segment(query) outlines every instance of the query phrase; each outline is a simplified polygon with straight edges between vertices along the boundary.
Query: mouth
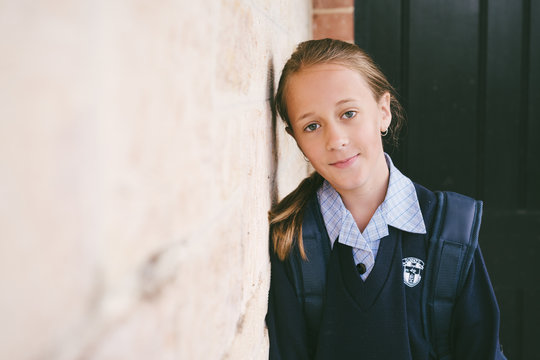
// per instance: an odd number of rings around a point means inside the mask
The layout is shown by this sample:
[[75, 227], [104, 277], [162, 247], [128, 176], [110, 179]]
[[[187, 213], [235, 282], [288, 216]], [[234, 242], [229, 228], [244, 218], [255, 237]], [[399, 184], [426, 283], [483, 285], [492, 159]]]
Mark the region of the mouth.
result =
[[345, 168], [351, 165], [352, 165], [359, 155], [360, 154], [357, 154], [343, 160], [337, 161], [329, 164], [332, 166], [334, 166], [338, 168]]

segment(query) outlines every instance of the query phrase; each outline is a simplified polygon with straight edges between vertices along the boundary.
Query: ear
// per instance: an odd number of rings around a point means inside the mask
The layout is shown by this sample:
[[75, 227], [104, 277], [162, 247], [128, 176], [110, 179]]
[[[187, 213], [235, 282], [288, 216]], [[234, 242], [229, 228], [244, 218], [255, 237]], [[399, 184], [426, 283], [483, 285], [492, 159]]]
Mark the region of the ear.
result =
[[380, 97], [378, 105], [381, 116], [380, 132], [381, 131], [382, 132], [386, 131], [389, 127], [391, 123], [392, 117], [391, 108], [390, 104], [391, 100], [390, 93], [386, 92]]

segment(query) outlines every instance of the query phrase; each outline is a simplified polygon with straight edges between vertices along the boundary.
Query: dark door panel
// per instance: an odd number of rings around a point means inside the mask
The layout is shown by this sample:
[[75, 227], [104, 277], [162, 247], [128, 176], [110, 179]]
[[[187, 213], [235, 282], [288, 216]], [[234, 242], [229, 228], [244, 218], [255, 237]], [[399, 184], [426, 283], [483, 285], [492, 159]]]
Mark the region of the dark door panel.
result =
[[[409, 39], [408, 83], [408, 102], [407, 111], [410, 122], [408, 140], [407, 173], [415, 179], [419, 179], [432, 188], [451, 188], [461, 193], [471, 196], [475, 195], [477, 171], [476, 163], [477, 157], [476, 144], [477, 130], [474, 125], [477, 108], [478, 76], [478, 37], [469, 35], [476, 33], [479, 26], [479, 22], [475, 6], [470, 5], [475, 1], [449, 1], [416, 0], [410, 2]], [[447, 159], [458, 159], [461, 161], [447, 161]]]
[[527, 66], [529, 70], [528, 74], [527, 115], [528, 122], [526, 130], [525, 138], [527, 142], [527, 151], [526, 156], [527, 160], [526, 189], [526, 208], [540, 210], [540, 160], [539, 156], [540, 152], [540, 0], [535, 0], [530, 3], [529, 20], [530, 24], [530, 28], [528, 45], [529, 53]]
[[511, 0], [489, 1], [487, 28], [486, 91], [485, 147], [484, 176], [482, 198], [493, 206], [505, 208], [516, 209], [524, 205], [524, 197], [520, 195], [525, 188], [524, 165], [526, 160], [523, 151], [523, 146], [526, 142], [526, 138], [521, 138], [527, 120], [522, 118], [521, 101], [525, 91], [522, 85], [522, 66], [524, 53], [523, 49], [522, 6], [521, 1]]

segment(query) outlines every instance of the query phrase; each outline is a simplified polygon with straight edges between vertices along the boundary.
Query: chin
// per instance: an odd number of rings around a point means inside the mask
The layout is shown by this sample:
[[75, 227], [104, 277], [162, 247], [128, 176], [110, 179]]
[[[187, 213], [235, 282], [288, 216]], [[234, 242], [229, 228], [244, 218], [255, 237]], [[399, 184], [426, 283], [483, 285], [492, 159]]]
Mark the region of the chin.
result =
[[334, 182], [334, 183], [330, 182], [335, 189], [339, 191], [351, 191], [360, 188], [364, 185], [365, 182], [358, 179], [357, 179], [353, 181], [338, 181]]

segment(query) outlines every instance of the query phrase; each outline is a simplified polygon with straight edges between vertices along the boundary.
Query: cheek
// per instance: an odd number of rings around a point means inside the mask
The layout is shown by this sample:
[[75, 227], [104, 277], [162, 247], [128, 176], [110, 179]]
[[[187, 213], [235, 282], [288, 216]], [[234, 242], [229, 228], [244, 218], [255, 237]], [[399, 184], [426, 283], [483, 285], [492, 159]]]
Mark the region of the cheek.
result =
[[312, 142], [303, 140], [297, 141], [297, 143], [300, 150], [307, 156], [313, 156], [317, 151], [317, 146], [315, 146]]
[[357, 138], [359, 143], [365, 147], [363, 151], [374, 152], [379, 152], [382, 148], [382, 141], [379, 130], [372, 127], [369, 131], [365, 131]]
[[378, 122], [374, 119], [368, 123], [367, 122], [363, 124], [358, 129], [357, 134], [357, 138], [358, 138], [365, 142], [371, 142], [369, 143], [376, 141], [379, 136], [380, 138], [380, 131], [379, 127]]
[[325, 155], [325, 149], [323, 145], [319, 142], [313, 139], [305, 140], [297, 141], [297, 145], [302, 152], [310, 161], [314, 165], [324, 159]]
[[306, 151], [309, 151], [309, 146], [307, 145], [305, 140], [301, 137], [297, 136], [293, 136], [293, 137], [295, 140], [296, 144], [300, 151], [302, 151], [305, 155]]

